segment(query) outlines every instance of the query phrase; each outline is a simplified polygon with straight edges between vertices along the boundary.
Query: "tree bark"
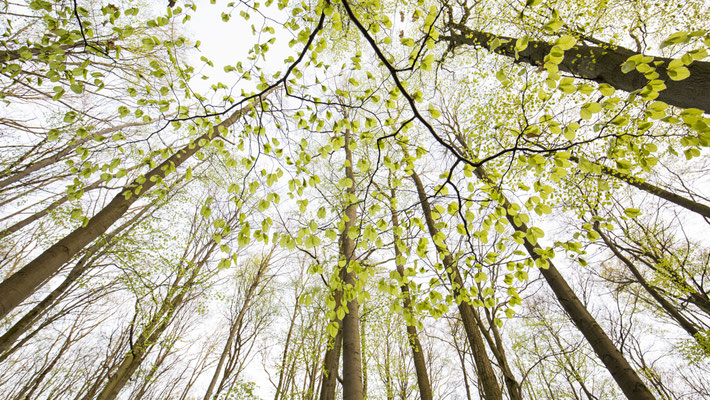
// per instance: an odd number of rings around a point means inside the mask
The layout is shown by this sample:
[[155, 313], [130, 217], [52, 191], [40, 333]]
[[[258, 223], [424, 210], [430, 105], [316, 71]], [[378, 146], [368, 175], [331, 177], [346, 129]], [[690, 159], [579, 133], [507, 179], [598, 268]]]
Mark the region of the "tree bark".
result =
[[483, 390], [483, 398], [487, 400], [502, 400], [502, 393], [489, 358], [486, 353], [484, 342], [476, 324], [472, 305], [462, 296], [461, 289], [465, 287], [464, 283], [453, 257], [444, 244], [436, 244], [436, 238], [440, 232], [436, 227], [432, 216], [431, 207], [429, 203], [421, 180], [416, 172], [412, 171], [411, 177], [415, 184], [422, 209], [430, 235], [443, 259], [443, 265], [451, 283], [452, 289], [474, 358]]
[[[409, 347], [411, 348], [420, 396], [422, 400], [433, 400], [433, 394], [427, 370], [423, 351], [416, 327], [405, 320]], [[391, 188], [391, 205], [390, 209], [392, 216], [392, 224], [394, 240], [395, 260], [399, 260], [402, 255], [401, 251], [398, 245], [400, 238], [397, 232], [399, 226], [398, 216], [395, 207], [395, 189]], [[413, 318], [414, 314], [409, 286], [403, 282], [400, 287], [402, 292], [404, 309], [408, 310]], [[401, 277], [405, 276], [404, 266], [398, 261], [396, 261], [396, 268]]]
[[[551, 260], [543, 258], [536, 250], [541, 250], [539, 245], [533, 244], [525, 237], [524, 246], [532, 260], [543, 260], [548, 263], [548, 268], [541, 268], [540, 271], [562, 307], [589, 343], [595, 352], [629, 400], [649, 400], [656, 399], [618, 349], [582, 303], [557, 269]], [[508, 211], [505, 216], [515, 230], [524, 234], [528, 233], [528, 227], [521, 221], [516, 221], [516, 217]], [[478, 178], [493, 188], [497, 187], [483, 168], [478, 166], [474, 171]], [[512, 205], [502, 193], [498, 192], [497, 196], [506, 210], [513, 210]]]
[[26, 177], [32, 173], [51, 165], [62, 160], [66, 156], [72, 153], [73, 150], [85, 143], [96, 137], [106, 135], [126, 128], [138, 126], [144, 126], [156, 121], [149, 122], [135, 122], [123, 124], [113, 127], [100, 130], [86, 136], [86, 137], [77, 139], [55, 154], [33, 162], [20, 171], [14, 172], [6, 172], [0, 173], [1, 177], [9, 176], [0, 182], [0, 189], [12, 184]]
[[[319, 400], [335, 400], [335, 390], [337, 379], [342, 342], [342, 325], [336, 316], [335, 320], [338, 324], [338, 330], [336, 335], [333, 339], [332, 346], [326, 345], [327, 347], [324, 357], [324, 361]], [[339, 289], [334, 296], [334, 300], [337, 308], [341, 303], [342, 293]]]
[[[346, 156], [345, 173], [352, 183], [347, 190], [346, 208], [344, 213], [347, 219], [341, 237], [340, 260], [344, 260], [344, 273], [343, 286], [344, 297], [347, 302], [347, 311], [342, 321], [343, 333], [343, 400], [363, 400], [363, 391], [360, 332], [359, 327], [359, 305], [356, 292], [354, 293], [356, 286], [356, 272], [352, 270], [352, 264], [355, 252], [355, 242], [349, 235], [350, 228], [354, 227], [357, 216], [357, 203], [352, 202], [351, 196], [355, 196], [355, 178], [353, 170], [353, 159], [350, 147], [351, 141], [351, 131], [346, 128], [345, 133], [344, 147]], [[336, 307], [341, 306], [336, 303]]]
[[0, 292], [4, 294], [0, 299], [0, 319], [27, 298], [44, 282], [83, 248], [96, 239], [125, 214], [131, 205], [160, 181], [170, 172], [177, 169], [181, 164], [190, 158], [213, 139], [221, 135], [220, 128], [225, 129], [232, 125], [277, 87], [254, 98], [244, 107], [237, 110], [210, 131], [199, 137], [195, 142], [185, 146], [148, 173], [144, 175], [143, 180], [136, 180], [128, 185], [112, 199], [110, 203], [89, 220], [87, 224], [73, 231], [34, 259], [0, 284]]
[[670, 317], [677, 322], [679, 326], [685, 330], [691, 337], [698, 339], [694, 336], [699, 332], [696, 326], [689, 321], [653, 287], [648, 283], [640, 272], [632, 262], [626, 257], [625, 257], [617, 247], [601, 230], [598, 223], [594, 223], [593, 228], [600, 236], [605, 244], [612, 252], [629, 270], [637, 281], [644, 289]]
[[[607, 45], [601, 47], [578, 44], [565, 51], [564, 59], [558, 66], [560, 70], [585, 79], [608, 84], [619, 90], [631, 92], [644, 88], [649, 81], [643, 74], [634, 69], [626, 74], [622, 72], [621, 67], [629, 57], [640, 54], [624, 47]], [[710, 113], [710, 80], [710, 62], [696, 61], [685, 67], [691, 72], [688, 78], [676, 81], [670, 79], [666, 68], [672, 59], [654, 56], [654, 62], [662, 62], [656, 69], [660, 80], [664, 81], [666, 88], [660, 92], [657, 99], [671, 105], [682, 108], [696, 108]], [[516, 38], [495, 35], [490, 33], [472, 29], [464, 25], [451, 22], [447, 25], [450, 29], [450, 35], [442, 36], [442, 40], [448, 41], [452, 46], [466, 45], [485, 48], [490, 51], [533, 66], [544, 66], [544, 59], [550, 52], [553, 45], [543, 41], [530, 40], [526, 49], [515, 52]], [[493, 43], [495, 39], [506, 43], [494, 48]]]
[[270, 253], [265, 259], [261, 260], [258, 270], [251, 283], [244, 298], [244, 302], [238, 313], [237, 317], [230, 327], [229, 335], [219, 359], [214, 373], [203, 398], [205, 400], [209, 400], [219, 377], [220, 372], [230, 350], [236, 333], [241, 324], [255, 292], [262, 279], [261, 279], [270, 261], [270, 257], [274, 253]]
[[[639, 179], [617, 170], [594, 162], [590, 162], [594, 165], [600, 167], [602, 173], [609, 176], [616, 178], [632, 186], [645, 192], [661, 198], [700, 215], [706, 218], [710, 218], [710, 206], [705, 205], [674, 193], [662, 188], [643, 181]], [[575, 156], [570, 156], [569, 159], [578, 164], [583, 161]]]

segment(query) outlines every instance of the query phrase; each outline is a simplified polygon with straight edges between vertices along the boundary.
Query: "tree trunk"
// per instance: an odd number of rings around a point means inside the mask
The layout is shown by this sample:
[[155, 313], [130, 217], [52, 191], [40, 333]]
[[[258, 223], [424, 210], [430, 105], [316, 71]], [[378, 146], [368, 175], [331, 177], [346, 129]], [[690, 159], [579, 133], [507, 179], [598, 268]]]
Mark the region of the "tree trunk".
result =
[[[49, 204], [43, 209], [38, 211], [31, 215], [26, 217], [1, 231], [0, 232], [0, 239], [14, 233], [45, 216], [53, 210], [67, 202], [69, 198], [68, 194], [63, 196]], [[85, 193], [94, 190], [98, 188], [102, 188], [105, 183], [104, 179], [98, 179], [92, 183], [79, 189]], [[139, 167], [140, 166], [133, 166], [126, 171], [130, 171]], [[3, 218], [4, 219], [12, 217], [12, 215]]]
[[282, 356], [278, 382], [276, 388], [274, 400], [278, 400], [281, 398], [285, 398], [281, 392], [282, 390], [284, 379], [284, 372], [286, 368], [286, 364], [288, 359], [288, 355], [296, 320], [299, 308], [298, 294], [295, 300], [293, 314], [290, 321], [286, 339]]
[[237, 110], [210, 131], [204, 134], [192, 143], [185, 146], [148, 173], [144, 175], [143, 179], [132, 182], [113, 198], [110, 203], [89, 220], [87, 224], [73, 231], [34, 259], [0, 284], [0, 293], [4, 293], [0, 300], [0, 318], [3, 317], [27, 298], [41, 285], [82, 249], [101, 235], [113, 224], [124, 215], [129, 208], [140, 196], [148, 191], [166, 176], [170, 172], [177, 169], [182, 163], [190, 158], [213, 139], [221, 135], [220, 128], [225, 129], [232, 125], [270, 93], [274, 88], [248, 102], [246, 106]]
[[[354, 260], [355, 242], [349, 235], [350, 228], [354, 227], [357, 216], [357, 203], [353, 203], [350, 197], [355, 195], [355, 178], [352, 165], [353, 165], [352, 154], [350, 147], [351, 139], [351, 131], [346, 128], [345, 133], [344, 147], [346, 155], [345, 175], [352, 183], [347, 191], [345, 215], [347, 219], [341, 237], [340, 260], [344, 260], [344, 274], [343, 284], [344, 298], [347, 302], [347, 311], [342, 321], [343, 333], [343, 400], [363, 400], [362, 370], [359, 323], [359, 305], [356, 292], [356, 272], [352, 270], [352, 264]], [[336, 307], [342, 306], [336, 303]]]
[[[466, 395], [466, 400], [472, 400], [472, 396], [471, 391], [466, 365], [465, 352], [465, 343], [463, 343], [463, 348], [459, 347], [458, 342], [455, 331], [456, 328], [452, 327], [452, 336], [453, 342], [461, 367]], [[458, 320], [454, 320], [453, 324], [458, 324]]]
[[442, 258], [444, 267], [451, 283], [452, 289], [474, 358], [483, 389], [482, 393], [485, 400], [502, 400], [502, 393], [490, 361], [486, 353], [484, 342], [476, 324], [472, 305], [462, 296], [461, 289], [465, 288], [464, 283], [453, 257], [443, 242], [436, 239], [440, 232], [436, 227], [432, 215], [430, 206], [422, 182], [416, 172], [412, 171], [411, 176], [415, 184], [424, 216], [430, 235], [435, 243], [440, 242], [436, 246]]
[[[173, 284], [158, 312], [154, 315], [139, 336], [135, 343], [131, 345], [131, 349], [127, 354], [115, 372], [109, 377], [108, 381], [97, 397], [97, 400], [114, 400], [141, 364], [159, 338], [172, 321], [174, 316], [178, 309], [182, 304], [186, 293], [192, 286], [198, 274], [200, 266], [196, 266], [190, 277], [186, 282], [183, 288], [179, 286], [179, 276]], [[206, 263], [205, 259], [202, 264]]]
[[[589, 343], [628, 399], [633, 400], [650, 400], [655, 398], [624, 357], [579, 299], [552, 262], [541, 257], [536, 250], [541, 250], [540, 246], [533, 244], [525, 237], [524, 246], [532, 260], [545, 260], [549, 266], [539, 270], [557, 298], [560, 304]], [[512, 227], [517, 231], [525, 234], [529, 231], [526, 224], [516, 220], [515, 216], [510, 213], [512, 205], [502, 193], [496, 193], [497, 197], [507, 211], [506, 216]], [[483, 168], [479, 167], [474, 170], [477, 177], [492, 188], [496, 187]]]
[[205, 400], [209, 400], [219, 377], [220, 372], [229, 353], [237, 331], [242, 324], [243, 319], [249, 306], [255, 291], [262, 280], [262, 277], [269, 263], [272, 252], [265, 259], [261, 260], [258, 270], [251, 283], [244, 298], [244, 302], [238, 313], [237, 317], [230, 327], [229, 335], [219, 359], [217, 366], [203, 398]]
[[0, 182], [0, 189], [1, 189], [18, 181], [37, 171], [60, 161], [78, 147], [96, 137], [105, 135], [131, 127], [147, 125], [156, 121], [149, 122], [136, 122], [128, 123], [109, 128], [103, 129], [90, 134], [83, 138], [78, 138], [66, 147], [55, 154], [33, 162], [21, 170], [13, 173], [9, 172], [0, 173], [1, 177], [9, 176]]
[[[342, 342], [342, 323], [335, 318], [335, 320], [338, 324], [338, 330], [336, 335], [333, 339], [332, 346], [326, 345], [327, 347], [324, 357], [324, 361], [323, 372], [321, 381], [320, 400], [335, 400], [335, 390], [337, 379]], [[339, 289], [334, 296], [334, 300], [337, 308], [341, 303], [342, 293]]]
[[612, 252], [629, 270], [637, 281], [644, 289], [670, 317], [677, 322], [679, 326], [685, 330], [690, 336], [696, 339], [695, 335], [699, 332], [696, 326], [689, 321], [653, 287], [648, 283], [640, 272], [632, 262], [622, 254], [615, 244], [602, 232], [598, 223], [593, 223], [593, 228], [600, 236], [605, 244]]
[[[423, 350], [419, 338], [416, 326], [406, 321], [405, 320], [408, 337], [408, 344], [412, 351], [415, 369], [421, 400], [433, 400], [433, 394], [426, 366]], [[391, 205], [390, 209], [392, 216], [392, 224], [394, 239], [394, 245], [396, 265], [397, 270], [401, 277], [405, 276], [404, 266], [398, 261], [402, 255], [398, 243], [401, 239], [397, 233], [399, 226], [398, 216], [395, 207], [395, 189], [391, 188]], [[400, 287], [402, 292], [404, 309], [409, 310], [410, 314], [414, 317], [414, 312], [409, 287], [406, 283], [402, 283]]]
[[[565, 51], [563, 60], [558, 66], [560, 70], [582, 78], [608, 84], [619, 90], [631, 92], [644, 88], [649, 81], [643, 74], [634, 69], [626, 74], [622, 72], [621, 67], [629, 57], [640, 54], [624, 47], [607, 45], [600, 47], [579, 44]], [[654, 62], [662, 62], [656, 69], [660, 80], [664, 81], [666, 88], [660, 92], [657, 99], [671, 105], [682, 108], [696, 108], [710, 113], [710, 80], [710, 62], [696, 61], [686, 67], [690, 72], [690, 77], [677, 81], [669, 79], [667, 67], [671, 59], [660, 57], [654, 57]], [[545, 63], [544, 59], [550, 52], [553, 45], [543, 41], [530, 40], [526, 49], [517, 52], [515, 48], [517, 38], [499, 36], [486, 32], [471, 29], [464, 25], [451, 22], [448, 26], [450, 30], [450, 35], [441, 37], [453, 46], [466, 45], [485, 48], [490, 51], [533, 66], [541, 66]], [[505, 43], [493, 49], [493, 43], [495, 39]]]
[[486, 315], [490, 329], [493, 333], [493, 338], [488, 332], [478, 312], [474, 309], [474, 316], [482, 334], [486, 340], [490, 349], [497, 361], [499, 367], [503, 373], [504, 383], [508, 392], [510, 400], [522, 400], [522, 389], [511, 370], [507, 359], [500, 334], [494, 320], [494, 316], [490, 315], [486, 308]]
[[[593, 165], [600, 167], [603, 174], [616, 178], [632, 186], [645, 192], [661, 198], [700, 215], [706, 218], [710, 218], [710, 206], [705, 205], [674, 193], [660, 187], [651, 184], [612, 168], [607, 167], [591, 161]], [[582, 160], [575, 156], [570, 156], [569, 159], [574, 162], [579, 164]]]

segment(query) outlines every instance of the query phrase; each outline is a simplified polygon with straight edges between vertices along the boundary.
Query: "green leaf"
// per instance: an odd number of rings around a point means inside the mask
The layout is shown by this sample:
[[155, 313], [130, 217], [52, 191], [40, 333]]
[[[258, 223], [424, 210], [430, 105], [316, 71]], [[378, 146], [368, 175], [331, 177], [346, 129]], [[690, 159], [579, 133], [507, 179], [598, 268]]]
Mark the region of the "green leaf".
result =
[[519, 52], [524, 50], [528, 47], [529, 39], [526, 35], [522, 37], [517, 39], [515, 45], [515, 50]]
[[660, 46], [661, 49], [666, 47], [672, 45], [678, 44], [683, 42], [687, 42], [688, 38], [688, 34], [685, 32], [677, 32], [671, 35], [662, 42]]
[[675, 81], [679, 81], [687, 78], [691, 75], [689, 71], [686, 67], [682, 66], [674, 69], [668, 69], [667, 71], [669, 78]]
[[560, 47], [563, 50], [568, 50], [575, 46], [577, 42], [577, 40], [573, 37], [569, 35], [564, 35], [558, 39], [556, 43], [556, 45]]
[[436, 119], [437, 117], [438, 119], [441, 115], [441, 112], [434, 107], [433, 104], [430, 104], [428, 108], [428, 110], [431, 116]]
[[628, 60], [627, 61], [623, 63], [621, 67], [621, 71], [625, 74], [626, 74], [632, 71], [636, 68], [636, 63], [632, 61]]
[[624, 211], [625, 215], [631, 218], [634, 218], [640, 215], [641, 215], [641, 211], [639, 209], [633, 208], [626, 208]]

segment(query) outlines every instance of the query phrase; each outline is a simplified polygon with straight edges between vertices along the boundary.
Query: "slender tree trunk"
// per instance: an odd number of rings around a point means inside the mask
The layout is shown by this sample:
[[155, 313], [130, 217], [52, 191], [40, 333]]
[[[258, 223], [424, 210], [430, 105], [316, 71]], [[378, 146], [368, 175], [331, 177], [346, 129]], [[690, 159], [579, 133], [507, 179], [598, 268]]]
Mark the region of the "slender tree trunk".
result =
[[501, 338], [493, 317], [485, 310], [490, 329], [493, 333], [493, 336], [488, 332], [479, 313], [474, 308], [474, 317], [487, 343], [498, 363], [499, 367], [503, 373], [504, 383], [508, 392], [510, 400], [522, 400], [522, 390], [513, 373], [509, 366]]
[[392, 334], [390, 325], [391, 324], [387, 323], [387, 336], [385, 339], [385, 380], [386, 396], [387, 400], [394, 400], [394, 387], [392, 374], [391, 367], [391, 351], [390, 338]]
[[[6, 356], [4, 353], [9, 349], [12, 344], [34, 324], [41, 315], [45, 313], [55, 302], [59, 298], [66, 292], [87, 269], [91, 267], [100, 256], [96, 254], [105, 246], [110, 247], [113, 239], [124, 230], [137, 222], [149, 209], [149, 207], [145, 207], [130, 219], [88, 249], [85, 255], [80, 259], [61, 283], [21, 318], [0, 337], [0, 360]], [[109, 249], [105, 248], [102, 252], [103, 253]]]
[[157, 313], [152, 317], [148, 324], [143, 330], [115, 372], [109, 378], [107, 382], [97, 397], [97, 400], [114, 400], [141, 364], [153, 346], [157, 341], [164, 331], [169, 325], [178, 309], [182, 304], [186, 293], [192, 286], [197, 275], [197, 271], [194, 271], [182, 289], [179, 284], [179, 278], [174, 282], [171, 289]]
[[[363, 398], [367, 398], [368, 383], [367, 366], [367, 360], [366, 353], [367, 355], [366, 332], [366, 318], [362, 318], [360, 322], [361, 353], [362, 355], [362, 366], [363, 388]], [[364, 303], [363, 306], [362, 314], [367, 316], [367, 309]]]
[[[26, 217], [1, 231], [0, 232], [0, 239], [14, 233], [49, 214], [53, 210], [67, 202], [69, 198], [68, 194], [63, 196], [52, 202], [43, 209], [38, 211], [31, 215]], [[89, 185], [80, 189], [85, 193], [102, 187], [105, 182], [103, 179], [98, 179]], [[138, 165], [127, 170], [130, 171], [139, 167]], [[5, 218], [12, 217], [9, 216]]]
[[123, 341], [128, 338], [128, 330], [126, 329], [121, 332], [121, 335], [116, 342], [117, 344], [111, 348], [112, 339], [109, 343], [109, 347], [104, 361], [100, 367], [92, 374], [93, 379], [93, 383], [86, 382], [78, 392], [74, 399], [75, 400], [90, 400], [94, 399], [104, 380], [110, 377], [115, 368], [118, 368], [120, 361], [123, 357], [124, 352], [122, 346]]
[[[624, 47], [605, 44], [600, 47], [584, 45], [576, 45], [564, 52], [564, 59], [558, 66], [560, 70], [582, 78], [608, 84], [617, 89], [628, 92], [632, 92], [644, 88], [649, 81], [643, 74], [634, 69], [626, 74], [622, 72], [621, 67], [629, 57], [640, 54]], [[696, 61], [687, 66], [691, 76], [685, 79], [676, 81], [669, 78], [667, 68], [671, 59], [660, 57], [654, 57], [654, 62], [661, 62], [655, 69], [666, 88], [659, 92], [657, 100], [682, 108], [696, 108], [710, 113], [710, 80], [710, 62]], [[442, 39], [454, 46], [467, 45], [485, 48], [490, 51], [534, 66], [542, 66], [553, 45], [543, 41], [530, 40], [526, 49], [519, 51], [515, 49], [517, 38], [499, 36], [486, 32], [471, 29], [464, 25], [452, 22], [448, 24], [450, 31], [450, 35], [442, 35]], [[494, 49], [493, 44], [496, 39], [503, 43]]]
[[[455, 348], [461, 365], [461, 369], [463, 376], [464, 385], [466, 393], [466, 399], [471, 400], [472, 398], [471, 390], [466, 366], [465, 351], [465, 342], [464, 344], [464, 348], [460, 348], [458, 344], [455, 333], [452, 336]], [[458, 320], [453, 323], [458, 323]]]
[[[433, 395], [422, 348], [416, 327], [412, 324], [405, 320], [408, 337], [408, 344], [412, 351], [415, 369], [421, 400], [433, 400]], [[397, 213], [395, 207], [396, 202], [395, 195], [395, 189], [391, 188], [391, 205], [390, 209], [392, 216], [392, 224], [394, 239], [394, 245], [396, 265], [397, 270], [401, 277], [405, 277], [404, 265], [398, 261], [402, 258], [402, 253], [399, 246], [400, 238], [397, 232], [400, 226]], [[402, 292], [404, 309], [408, 310], [413, 318], [415, 314], [412, 305], [411, 295], [409, 291], [409, 287], [406, 283], [402, 283], [400, 287]]]
[[311, 364], [310, 371], [308, 375], [308, 384], [304, 399], [307, 400], [313, 400], [316, 392], [317, 391], [316, 386], [317, 376], [319, 364], [320, 364], [317, 356], [314, 356], [319, 353], [320, 346], [320, 342], [316, 343], [314, 339], [314, 348], [317, 349], [313, 356]]
[[623, 255], [617, 247], [601, 230], [598, 223], [594, 223], [593, 228], [600, 236], [605, 244], [612, 252], [629, 270], [637, 281], [644, 289], [673, 320], [674, 320], [691, 336], [697, 339], [695, 335], [699, 332], [696, 326], [688, 320], [669, 302], [653, 287], [648, 283], [640, 272], [633, 263], [633, 262]]
[[472, 305], [462, 296], [461, 289], [465, 287], [464, 283], [453, 257], [447, 248], [443, 240], [439, 238], [440, 234], [433, 219], [431, 209], [421, 179], [413, 170], [411, 176], [415, 184], [424, 216], [430, 235], [443, 259], [443, 265], [450, 280], [454, 297], [458, 305], [459, 311], [476, 364], [483, 389], [482, 393], [485, 400], [497, 400], [502, 399], [502, 393], [490, 361], [487, 355], [483, 340], [476, 324]]
[[161, 348], [161, 350], [158, 355], [155, 362], [151, 366], [150, 370], [143, 379], [142, 385], [131, 395], [131, 399], [139, 400], [143, 399], [145, 394], [154, 382], [154, 378], [156, 378], [156, 373], [169, 355], [171, 355], [172, 343], [170, 347]]
[[[342, 321], [343, 331], [343, 400], [363, 400], [362, 366], [361, 357], [359, 321], [359, 307], [356, 290], [356, 273], [353, 269], [355, 246], [354, 240], [349, 235], [350, 228], [355, 226], [355, 222], [357, 218], [357, 204], [352, 202], [351, 196], [355, 196], [355, 178], [353, 170], [353, 159], [350, 147], [351, 141], [351, 131], [346, 128], [345, 133], [344, 147], [346, 156], [345, 175], [353, 182], [347, 190], [347, 206], [344, 213], [347, 218], [341, 238], [340, 260], [344, 260], [344, 295], [347, 302], [347, 311]], [[342, 306], [336, 303], [336, 307]]]
[[290, 321], [286, 339], [285, 342], [280, 369], [278, 382], [276, 388], [276, 392], [273, 400], [278, 400], [283, 396], [281, 392], [283, 384], [285, 367], [287, 362], [291, 340], [299, 308], [298, 296], [296, 296], [293, 314]]
[[0, 189], [19, 181], [20, 180], [37, 171], [60, 161], [65, 157], [70, 154], [78, 147], [96, 137], [106, 135], [126, 128], [138, 126], [145, 126], [156, 121], [149, 122], [134, 122], [123, 124], [113, 127], [100, 130], [88, 135], [83, 138], [78, 138], [66, 147], [55, 154], [34, 162], [17, 172], [8, 172], [0, 173], [0, 177], [9, 176], [0, 182]]
[[220, 129], [225, 129], [232, 125], [270, 93], [267, 92], [249, 101], [248, 105], [236, 111], [219, 124], [215, 126], [213, 130], [201, 136], [192, 143], [182, 148], [158, 166], [144, 175], [143, 179], [137, 180], [128, 185], [118, 194], [100, 211], [83, 226], [70, 233], [0, 284], [0, 292], [4, 294], [0, 299], [0, 319], [27, 298], [44, 282], [55, 273], [67, 262], [82, 249], [97, 238], [126, 213], [130, 206], [143, 194], [147, 192], [168, 174], [177, 168], [215, 138], [221, 136]]
[[[332, 346], [328, 343], [324, 358], [323, 372], [321, 381], [320, 400], [335, 400], [335, 391], [339, 367], [339, 361], [341, 352], [342, 340], [342, 323], [335, 318], [335, 320], [338, 324], [338, 330], [336, 335], [333, 339]], [[342, 290], [337, 290], [334, 296], [336, 307], [340, 306], [342, 297]]]
[[[25, 227], [49, 214], [49, 213], [69, 200], [69, 195], [63, 195], [63, 196], [49, 204], [45, 208], [38, 211], [13, 224], [0, 232], [0, 239], [10, 235], [20, 230]], [[90, 191], [99, 187], [104, 181], [100, 179], [82, 189], [86, 191]]]
[[[598, 166], [603, 174], [616, 178], [632, 186], [645, 192], [661, 198], [700, 215], [706, 218], [710, 218], [710, 206], [705, 205], [662, 188], [651, 184], [612, 168], [607, 167], [597, 163], [590, 162], [593, 166]], [[570, 156], [569, 159], [578, 164], [582, 162], [577, 156]]]
[[259, 267], [245, 295], [244, 302], [241, 307], [235, 320], [231, 325], [228, 337], [212, 378], [210, 382], [203, 398], [205, 400], [209, 400], [220, 375], [220, 372], [229, 353], [233, 343], [236, 333], [241, 326], [244, 317], [256, 290], [262, 280], [263, 275], [270, 262], [272, 251], [265, 259], [261, 260]]
[[[542, 250], [537, 244], [533, 244], [525, 237], [524, 246], [532, 260], [545, 260], [549, 266], [539, 270], [557, 298], [560, 304], [586, 339], [624, 393], [629, 400], [649, 400], [655, 398], [621, 353], [579, 299], [552, 262], [541, 257], [536, 250]], [[512, 204], [499, 191], [496, 195], [507, 211], [506, 217], [516, 231], [524, 234], [528, 233], [528, 226], [511, 214]], [[496, 187], [483, 168], [479, 167], [474, 170], [477, 177], [492, 188]]]

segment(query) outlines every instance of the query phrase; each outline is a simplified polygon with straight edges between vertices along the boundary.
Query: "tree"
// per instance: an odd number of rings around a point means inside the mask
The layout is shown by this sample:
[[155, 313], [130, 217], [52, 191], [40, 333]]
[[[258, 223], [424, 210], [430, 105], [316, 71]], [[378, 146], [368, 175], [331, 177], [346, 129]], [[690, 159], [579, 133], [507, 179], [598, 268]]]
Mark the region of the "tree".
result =
[[[707, 248], [700, 226], [710, 217], [703, 181], [710, 130], [708, 97], [710, 18], [703, 2], [561, 3], [550, 0], [466, 2], [423, 0], [408, 3], [372, 1], [239, 2], [216, 5], [221, 23], [250, 28], [253, 36], [243, 54], [233, 54], [225, 66], [199, 44], [213, 40], [200, 29], [190, 38], [182, 27], [209, 5], [174, 1], [166, 8], [140, 7], [128, 0], [114, 4], [32, 0], [3, 6], [9, 18], [0, 47], [0, 77], [8, 113], [0, 121], [0, 237], [1, 364], [8, 373], [0, 381], [0, 393], [7, 397], [100, 398], [250, 398], [259, 392], [245, 366], [261, 362], [273, 386], [273, 398], [363, 399], [381, 394], [387, 398], [417, 396], [424, 399], [457, 395], [490, 399], [537, 397], [618, 395], [611, 379], [628, 399], [704, 396], [708, 321]], [[206, 322], [219, 320], [225, 293], [244, 294], [222, 335], [206, 335]], [[232, 280], [230, 268], [269, 253], [253, 275]], [[677, 368], [659, 368], [647, 343], [655, 343]], [[283, 304], [273, 301], [296, 275], [301, 281]], [[552, 295], [558, 303], [540, 305], [535, 290]], [[270, 338], [263, 326], [272, 317], [279, 333]], [[655, 207], [663, 199], [678, 208]], [[436, 350], [431, 343], [453, 343]]]

